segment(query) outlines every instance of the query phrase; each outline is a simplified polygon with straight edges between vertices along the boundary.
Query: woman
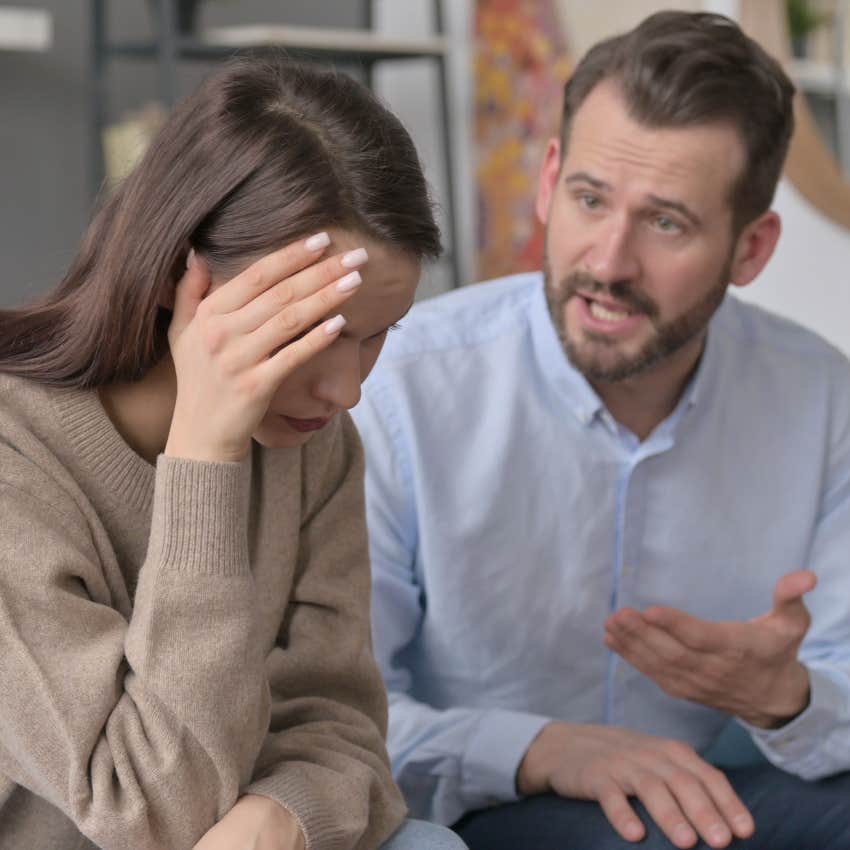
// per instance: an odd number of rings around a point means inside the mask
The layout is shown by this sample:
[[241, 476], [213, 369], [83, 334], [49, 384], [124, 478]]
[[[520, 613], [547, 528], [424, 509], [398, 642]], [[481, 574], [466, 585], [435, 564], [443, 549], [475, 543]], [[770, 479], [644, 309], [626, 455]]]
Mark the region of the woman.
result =
[[231, 61], [176, 110], [138, 167], [102, 207], [61, 287], [33, 307], [0, 313], [0, 844], [18, 849], [197, 850], [367, 850], [463, 846], [438, 827], [403, 822], [404, 807], [389, 773], [384, 746], [386, 700], [370, 651], [361, 447], [345, 409], [353, 405], [389, 329], [411, 305], [422, 260], [438, 254], [439, 242], [416, 152], [400, 123], [347, 76], [270, 59]]

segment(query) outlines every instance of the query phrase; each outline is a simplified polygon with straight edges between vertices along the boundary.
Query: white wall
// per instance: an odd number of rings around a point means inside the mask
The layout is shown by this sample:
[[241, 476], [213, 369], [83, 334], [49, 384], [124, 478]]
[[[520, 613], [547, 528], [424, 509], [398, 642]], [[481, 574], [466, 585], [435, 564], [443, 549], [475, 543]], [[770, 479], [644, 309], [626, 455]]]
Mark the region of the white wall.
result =
[[741, 298], [752, 301], [812, 328], [850, 355], [850, 232], [833, 223], [808, 204], [788, 181], [783, 181], [778, 190], [775, 207], [783, 219], [783, 232], [773, 258], [757, 280], [749, 286], [735, 291]]

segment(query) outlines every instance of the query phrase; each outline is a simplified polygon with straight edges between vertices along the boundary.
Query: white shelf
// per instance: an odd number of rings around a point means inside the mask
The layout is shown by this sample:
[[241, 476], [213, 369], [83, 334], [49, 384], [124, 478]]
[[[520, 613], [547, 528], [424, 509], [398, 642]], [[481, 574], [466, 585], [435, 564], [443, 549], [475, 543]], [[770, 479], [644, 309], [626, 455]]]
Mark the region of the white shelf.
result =
[[387, 35], [356, 29], [338, 29], [280, 25], [243, 25], [207, 29], [200, 34], [200, 40], [208, 46], [241, 48], [278, 46], [325, 52], [351, 52], [366, 55], [431, 56], [446, 55], [448, 48], [447, 39], [441, 35], [414, 39]]
[[25, 51], [45, 51], [51, 48], [52, 42], [52, 16], [50, 12], [44, 10], [5, 6], [0, 6], [0, 50]]
[[826, 63], [802, 59], [796, 59], [791, 63], [790, 68], [791, 77], [803, 91], [810, 93], [830, 96], [834, 96], [840, 92], [850, 93], [850, 71], [845, 71], [842, 80], [836, 67]]

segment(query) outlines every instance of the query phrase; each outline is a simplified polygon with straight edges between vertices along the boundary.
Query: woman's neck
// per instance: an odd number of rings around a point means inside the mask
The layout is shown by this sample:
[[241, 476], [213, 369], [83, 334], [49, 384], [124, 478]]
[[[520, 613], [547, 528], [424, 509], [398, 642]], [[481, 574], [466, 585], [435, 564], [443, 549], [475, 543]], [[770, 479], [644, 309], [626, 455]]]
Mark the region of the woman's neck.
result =
[[157, 456], [164, 450], [171, 425], [176, 396], [176, 377], [171, 356], [166, 356], [150, 370], [141, 381], [130, 383], [116, 383], [99, 388], [99, 398], [110, 419], [127, 444], [138, 454], [150, 463], [155, 464]]

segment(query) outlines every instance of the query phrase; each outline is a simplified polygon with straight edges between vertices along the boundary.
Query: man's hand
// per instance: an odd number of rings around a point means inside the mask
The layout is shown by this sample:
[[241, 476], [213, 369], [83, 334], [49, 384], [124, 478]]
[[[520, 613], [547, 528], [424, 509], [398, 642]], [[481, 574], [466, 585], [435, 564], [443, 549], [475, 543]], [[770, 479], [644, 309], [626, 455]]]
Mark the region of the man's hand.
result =
[[816, 577], [809, 571], [796, 571], [780, 578], [775, 589], [773, 610], [748, 622], [707, 622], [672, 608], [653, 606], [642, 613], [623, 607], [605, 621], [605, 644], [671, 695], [715, 708], [736, 716], [756, 727], [776, 729], [800, 714], [808, 705], [810, 688], [808, 672], [796, 657], [812, 620], [801, 597], [815, 587]]
[[293, 815], [273, 800], [259, 795], [245, 795], [239, 799], [230, 811], [200, 839], [192, 850], [305, 850], [305, 838]]
[[637, 797], [655, 822], [677, 848], [690, 848], [701, 837], [710, 847], [725, 848], [734, 837], [747, 838], [754, 833], [754, 822], [749, 812], [735, 793], [724, 774], [701, 759], [692, 748], [680, 742], [662, 739], [614, 727], [553, 722], [546, 725], [529, 747], [517, 773], [517, 789], [523, 795], [553, 792], [567, 798], [598, 801], [613, 828], [627, 841], [639, 842], [645, 835], [645, 827], [628, 801], [629, 796]]

